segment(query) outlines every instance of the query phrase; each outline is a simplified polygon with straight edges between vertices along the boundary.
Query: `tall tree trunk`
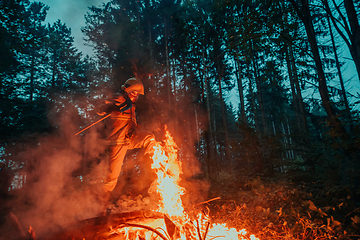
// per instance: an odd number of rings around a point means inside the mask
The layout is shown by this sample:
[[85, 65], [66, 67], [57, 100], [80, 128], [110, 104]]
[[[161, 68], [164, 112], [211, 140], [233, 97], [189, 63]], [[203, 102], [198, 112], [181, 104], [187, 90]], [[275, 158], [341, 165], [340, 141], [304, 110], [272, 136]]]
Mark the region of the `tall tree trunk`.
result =
[[[223, 69], [220, 74], [220, 64], [218, 60], [218, 76], [219, 92], [220, 100], [222, 115], [222, 119], [224, 131], [225, 147], [224, 145], [225, 151], [226, 163], [229, 168], [231, 165], [231, 159], [229, 142], [227, 124], [226, 117], [227, 115], [224, 102], [222, 91], [222, 86], [221, 82], [223, 75]], [[225, 67], [225, 65], [223, 65], [222, 69], [226, 68]]]
[[290, 59], [289, 54], [289, 46], [286, 51], [286, 60], [288, 72], [290, 83], [292, 96], [293, 100], [294, 110], [296, 118], [298, 129], [299, 133], [301, 130], [301, 128], [300, 113], [297, 96], [295, 89], [295, 86], [293, 76], [293, 71], [291, 67]]
[[[150, 21], [148, 21], [148, 41], [149, 55], [150, 67], [153, 68], [154, 68], [155, 63], [154, 65], [155, 59], [154, 61], [153, 46], [152, 29], [152, 25]], [[148, 80], [148, 88], [151, 89], [155, 89], [156, 87], [155, 78], [155, 74], [152, 70], [150, 73], [150, 76]]]
[[56, 82], [56, 51], [55, 49], [53, 57], [53, 61], [52, 76], [51, 85], [53, 89], [56, 87], [55, 80]]
[[259, 125], [257, 113], [257, 107], [255, 103], [255, 95], [253, 90], [252, 81], [252, 77], [250, 73], [250, 68], [248, 60], [247, 63], [247, 76], [249, 81], [248, 88], [249, 86], [249, 91], [251, 99], [251, 102], [250, 102], [252, 110], [253, 110], [254, 119], [254, 123], [255, 127], [257, 133], [259, 133]]
[[35, 73], [35, 52], [36, 51], [32, 50], [31, 61], [30, 78], [30, 93], [29, 100], [32, 101], [33, 101], [34, 91], [34, 81], [35, 75], [34, 77]]
[[[322, 0], [322, 2], [325, 7], [325, 9], [329, 16], [331, 16], [331, 19], [335, 28], [346, 44], [349, 50], [355, 65], [358, 75], [360, 81], [360, 28], [358, 19], [353, 0], [343, 0], [344, 4], [346, 13], [348, 17], [347, 20], [340, 6], [340, 4], [336, 4], [334, 0], [333, 3], [339, 16], [343, 20], [340, 24], [338, 19], [334, 17], [332, 12], [329, 6], [328, 0]], [[341, 27], [338, 26], [341, 25]]]
[[293, 50], [291, 45], [289, 48], [290, 57], [290, 61], [292, 66], [292, 73], [297, 95], [298, 104], [300, 111], [303, 129], [306, 133], [308, 133], [308, 129], [307, 118], [304, 104], [302, 96], [301, 90], [297, 73], [297, 69], [296, 67], [294, 55]]
[[150, 60], [153, 61], [153, 51], [152, 44], [153, 46], [152, 41], [152, 30], [150, 21], [148, 21], [148, 33], [149, 31], [148, 40], [149, 38], [148, 43], [149, 50]]
[[[180, 117], [178, 111], [178, 104], [175, 100], [174, 103], [172, 105], [172, 118], [177, 120], [174, 122], [177, 122], [176, 123], [174, 127], [174, 134], [178, 135], [179, 131], [179, 124], [176, 124], [180, 121]], [[177, 99], [176, 93], [177, 95], [177, 93], [175, 81], [171, 76], [170, 80], [171, 85], [172, 83], [173, 89], [173, 93], [170, 95], [175, 99]], [[184, 76], [187, 87], [188, 86], [192, 85], [189, 82], [189, 75], [190, 75], [186, 70], [184, 72]], [[175, 67], [173, 67], [171, 68], [172, 72], [172, 76], [176, 76]], [[182, 64], [183, 69], [186, 69]], [[176, 63], [171, 64], [174, 66], [175, 64]], [[191, 89], [191, 87], [189, 87], [187, 88]]]
[[[216, 174], [216, 165], [217, 159], [216, 161], [217, 155], [216, 156], [215, 146], [214, 135], [212, 125], [212, 120], [211, 107], [210, 98], [211, 94], [210, 89], [210, 84], [207, 78], [207, 70], [204, 71], [206, 71], [204, 75], [205, 80], [206, 100], [206, 107], [207, 113], [208, 127], [205, 138], [206, 138], [207, 142], [208, 164], [209, 177], [211, 177]], [[204, 52], [205, 54], [205, 49], [203, 49], [203, 63], [205, 63], [205, 59]]]
[[327, 113], [329, 119], [333, 128], [338, 132], [338, 134], [342, 135], [346, 134], [346, 132], [340, 121], [336, 115], [334, 110], [331, 104], [329, 97], [325, 75], [321, 61], [320, 55], [316, 38], [315, 33], [314, 27], [312, 21], [312, 17], [310, 13], [310, 9], [309, 5], [308, 0], [300, 0], [302, 6], [298, 6], [295, 0], [290, 0], [303, 23], [305, 27], [309, 43], [311, 47], [311, 52], [312, 52], [315, 63], [318, 76], [319, 90], [320, 95], [322, 100], [322, 103]]
[[355, 9], [353, 0], [344, 0], [344, 4], [346, 12], [348, 17], [348, 21], [351, 29], [352, 36], [350, 38], [351, 43], [352, 41], [352, 46], [350, 50], [353, 59], [358, 73], [359, 79], [360, 81], [360, 28], [359, 21], [357, 13]]
[[351, 117], [350, 109], [347, 98], [346, 93], [345, 87], [344, 86], [344, 82], [342, 77], [342, 73], [340, 67], [339, 59], [338, 58], [337, 51], [333, 34], [329, 16], [327, 16], [327, 19], [329, 27], [329, 31], [330, 35], [335, 58], [336, 66], [338, 73], [340, 83], [342, 91], [342, 99], [343, 99], [346, 110], [347, 117], [346, 115], [346, 117], [350, 119]]
[[171, 101], [171, 96], [172, 90], [170, 74], [169, 54], [168, 49], [168, 40], [167, 25], [167, 21], [165, 16], [164, 18], [164, 30], [165, 48], [166, 66], [166, 74], [167, 82], [168, 100], [169, 109], [168, 107], [169, 111], [170, 110], [172, 106]]
[[242, 74], [241, 67], [239, 59], [239, 57], [236, 52], [236, 59], [237, 73], [239, 74], [236, 74], [237, 78], [238, 89], [239, 93], [240, 106], [240, 110], [241, 118], [242, 122], [246, 124], [247, 123], [245, 111], [244, 94], [243, 89]]
[[252, 50], [252, 44], [250, 41], [250, 55], [252, 59], [254, 74], [255, 81], [257, 90], [257, 95], [258, 103], [262, 121], [263, 133], [266, 134], [267, 134], [267, 125], [265, 113], [263, 97], [262, 88], [262, 84], [259, 75], [256, 60], [257, 60]]

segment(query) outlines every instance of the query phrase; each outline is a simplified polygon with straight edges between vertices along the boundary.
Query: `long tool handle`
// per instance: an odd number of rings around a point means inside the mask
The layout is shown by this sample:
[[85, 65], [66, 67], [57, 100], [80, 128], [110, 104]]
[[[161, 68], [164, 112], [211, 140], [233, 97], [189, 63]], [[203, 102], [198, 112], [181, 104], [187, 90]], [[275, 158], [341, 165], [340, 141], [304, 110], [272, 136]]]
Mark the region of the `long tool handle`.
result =
[[109, 114], [105, 116], [99, 120], [93, 123], [87, 127], [76, 133], [75, 135], [77, 135], [88, 129], [93, 126], [102, 121], [112, 115], [110, 114], [112, 113]]

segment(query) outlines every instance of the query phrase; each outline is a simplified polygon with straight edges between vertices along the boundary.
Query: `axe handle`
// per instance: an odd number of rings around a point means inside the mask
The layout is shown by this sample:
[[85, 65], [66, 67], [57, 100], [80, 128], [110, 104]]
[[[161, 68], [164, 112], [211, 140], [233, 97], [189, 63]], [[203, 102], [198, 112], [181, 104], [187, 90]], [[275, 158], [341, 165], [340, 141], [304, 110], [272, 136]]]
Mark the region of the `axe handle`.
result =
[[77, 135], [88, 129], [93, 126], [102, 121], [112, 115], [110, 114], [112, 113], [109, 114], [105, 116], [99, 120], [93, 123], [80, 131], [75, 134], [76, 135]]

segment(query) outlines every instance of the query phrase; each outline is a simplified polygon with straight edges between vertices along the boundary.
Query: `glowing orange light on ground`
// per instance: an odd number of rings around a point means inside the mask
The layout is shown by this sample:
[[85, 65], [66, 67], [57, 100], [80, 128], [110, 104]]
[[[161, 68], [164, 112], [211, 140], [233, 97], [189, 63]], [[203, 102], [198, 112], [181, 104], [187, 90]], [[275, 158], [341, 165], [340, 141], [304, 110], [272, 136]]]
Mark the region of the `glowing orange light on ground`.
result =
[[[165, 135], [166, 139], [162, 143], [154, 147], [154, 153], [152, 157], [152, 163], [151, 167], [157, 175], [157, 179], [152, 183], [150, 191], [155, 191], [159, 194], [160, 198], [157, 211], [164, 214], [170, 218], [176, 226], [178, 230], [176, 236], [170, 236], [170, 239], [179, 239], [183, 240], [192, 239], [200, 239], [205, 240], [214, 239], [239, 240], [260, 240], [253, 235], [248, 237], [245, 229], [241, 230], [227, 227], [225, 223], [221, 224], [211, 224], [207, 215], [199, 214], [193, 222], [187, 214], [184, 209], [181, 198], [185, 194], [185, 189], [179, 185], [181, 179], [182, 169], [182, 165], [177, 156], [178, 147], [167, 129]], [[129, 227], [126, 231], [125, 228], [119, 229], [113, 229], [111, 233], [122, 233], [125, 239], [148, 239], [158, 239], [150, 232], [141, 232], [135, 227]], [[152, 227], [155, 229], [166, 229], [166, 223], [163, 221], [155, 220], [146, 222], [146, 226]]]
[[[180, 176], [182, 173], [182, 166], [180, 161], [178, 161], [177, 154], [177, 146], [167, 129], [165, 134], [166, 138], [162, 146], [159, 145], [154, 148], [155, 150], [153, 157], [152, 169], [154, 169], [157, 175], [157, 179], [152, 186], [160, 195], [160, 202], [158, 211], [167, 214], [175, 223], [177, 222], [183, 224], [190, 221], [188, 216], [184, 210], [181, 198], [185, 193], [185, 189], [179, 186]], [[222, 237], [225, 239], [233, 240], [243, 239], [247, 233], [245, 229], [239, 231], [234, 228], [229, 228], [224, 224], [213, 224], [206, 230], [206, 224], [202, 224], [202, 226], [198, 226], [198, 229], [203, 232], [207, 231], [207, 236], [211, 239], [218, 237]], [[197, 223], [207, 221], [207, 218], [199, 214]], [[184, 233], [182, 232], [179, 237], [181, 239], [186, 239]], [[259, 240], [253, 234], [250, 237], [251, 240]]]

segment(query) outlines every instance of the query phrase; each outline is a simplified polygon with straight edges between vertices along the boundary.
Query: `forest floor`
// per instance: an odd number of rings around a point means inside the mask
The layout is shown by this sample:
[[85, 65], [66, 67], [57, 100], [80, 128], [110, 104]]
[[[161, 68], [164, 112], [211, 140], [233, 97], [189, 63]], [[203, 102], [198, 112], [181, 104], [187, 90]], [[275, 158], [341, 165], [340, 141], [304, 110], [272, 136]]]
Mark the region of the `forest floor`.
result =
[[[237, 229], [245, 229], [250, 233], [262, 240], [267, 239], [300, 239], [360, 239], [360, 210], [359, 203], [355, 196], [358, 194], [355, 190], [347, 186], [335, 185], [320, 181], [307, 183], [299, 181], [295, 183], [289, 180], [285, 180], [283, 175], [280, 180], [274, 177], [254, 177], [244, 176], [235, 180], [230, 176], [225, 174], [221, 177], [221, 173], [217, 181], [212, 183], [209, 196], [214, 198], [219, 197], [222, 199], [208, 203], [212, 218], [219, 222], [226, 222], [229, 227], [234, 227]], [[305, 175], [301, 179], [312, 179]]]
[[[212, 223], [226, 223], [228, 227], [236, 228], [238, 230], [245, 229], [249, 234], [253, 234], [261, 240], [275, 239], [280, 240], [300, 240], [331, 239], [360, 239], [360, 202], [356, 197], [360, 192], [358, 186], [354, 187], [339, 185], [324, 181], [300, 181], [293, 176], [251, 176], [239, 174], [235, 177], [221, 172], [216, 181], [210, 182], [206, 198], [210, 200], [200, 205], [209, 215]], [[144, 205], [139, 205], [137, 210], [133, 208], [132, 203], [138, 204], [136, 195], [122, 195], [113, 206], [120, 210], [125, 211], [124, 204], [133, 211], [142, 210], [144, 206], [149, 207], [153, 201], [149, 200], [140, 202]], [[313, 179], [304, 173], [298, 179]], [[128, 189], [124, 192], [131, 189], [131, 184]]]
[[[335, 184], [330, 181], [310, 181], [319, 176], [312, 176], [304, 172], [299, 175], [285, 175], [268, 177], [264, 176], [252, 176], [239, 174], [235, 177], [225, 173], [218, 176], [215, 181], [210, 182], [206, 198], [210, 200], [202, 203], [200, 209], [209, 215], [212, 223], [226, 223], [228, 227], [234, 228], [238, 230], [245, 229], [249, 235], [253, 234], [261, 240], [273, 239], [282, 240], [349, 239], [360, 239], [360, 202], [357, 198], [360, 188]], [[117, 203], [118, 209], [123, 209], [124, 205], [131, 206], [132, 200], [135, 204], [138, 197], [123, 195]]]

